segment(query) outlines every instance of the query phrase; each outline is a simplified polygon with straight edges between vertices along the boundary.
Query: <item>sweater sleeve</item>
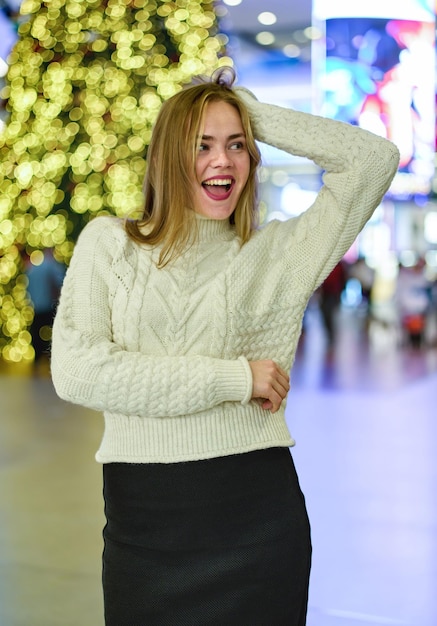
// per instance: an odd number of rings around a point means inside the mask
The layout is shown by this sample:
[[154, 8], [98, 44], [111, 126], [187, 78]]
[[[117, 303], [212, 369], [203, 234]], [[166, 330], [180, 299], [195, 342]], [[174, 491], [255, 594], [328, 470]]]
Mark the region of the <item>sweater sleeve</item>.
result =
[[288, 269], [301, 273], [301, 283], [309, 286], [311, 291], [320, 284], [350, 247], [386, 193], [397, 170], [400, 152], [392, 142], [353, 125], [314, 115], [259, 102], [250, 92], [243, 88], [236, 88], [237, 92], [247, 107], [256, 139], [294, 155], [310, 159], [324, 171], [323, 184], [313, 205], [300, 216], [278, 224], [272, 231], [278, 238], [271, 247], [272, 255], [277, 251], [282, 255]]
[[113, 341], [111, 325], [111, 273], [118, 257], [126, 251], [121, 240], [122, 229], [114, 226], [115, 218], [95, 218], [81, 233], [65, 278], [53, 327], [51, 363], [52, 379], [57, 393], [61, 398], [93, 409], [143, 417], [160, 417], [193, 414], [226, 401], [249, 402], [252, 392], [252, 380], [250, 366], [244, 357], [231, 361], [201, 356], [159, 356], [127, 351]]

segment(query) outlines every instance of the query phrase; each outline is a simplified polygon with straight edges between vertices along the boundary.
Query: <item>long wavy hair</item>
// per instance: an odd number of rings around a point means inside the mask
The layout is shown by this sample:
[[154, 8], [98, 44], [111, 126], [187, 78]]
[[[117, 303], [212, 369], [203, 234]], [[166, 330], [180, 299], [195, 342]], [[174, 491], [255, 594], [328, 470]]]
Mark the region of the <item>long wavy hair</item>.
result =
[[126, 219], [125, 227], [129, 237], [139, 243], [160, 246], [158, 267], [162, 267], [182, 254], [196, 237], [195, 215], [193, 209], [193, 187], [192, 182], [195, 178], [195, 167], [199, 141], [199, 134], [206, 106], [211, 102], [222, 101], [235, 107], [239, 113], [245, 133], [250, 162], [249, 177], [229, 221], [234, 225], [242, 244], [248, 241], [252, 232], [258, 225], [257, 180], [256, 172], [260, 161], [260, 153], [253, 134], [247, 108], [232, 87], [235, 77], [233, 68], [222, 68], [215, 72], [210, 80], [198, 79], [197, 83], [185, 88], [163, 103], [155, 123], [148, 151], [147, 168], [144, 183], [144, 210], [140, 219]]

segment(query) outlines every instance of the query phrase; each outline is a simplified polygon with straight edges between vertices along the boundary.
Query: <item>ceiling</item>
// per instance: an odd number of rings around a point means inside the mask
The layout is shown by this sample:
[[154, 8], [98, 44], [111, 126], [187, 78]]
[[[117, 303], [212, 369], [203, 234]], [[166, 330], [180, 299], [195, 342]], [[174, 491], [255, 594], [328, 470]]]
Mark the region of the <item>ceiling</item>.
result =
[[[306, 60], [310, 53], [310, 39], [302, 32], [311, 25], [311, 0], [221, 0], [216, 8], [221, 22], [221, 29], [229, 35], [236, 36], [243, 43], [252, 47], [269, 49], [286, 50], [287, 56], [300, 56], [301, 60]], [[257, 18], [262, 14], [267, 12], [273, 14], [276, 21], [272, 24], [264, 24]]]
[[[227, 27], [239, 34], [255, 34], [262, 30], [268, 30], [274, 33], [293, 30], [301, 28], [305, 28], [311, 25], [311, 0], [241, 0], [237, 6], [231, 5], [239, 0], [222, 0], [220, 3], [221, 7], [227, 12], [224, 18]], [[276, 24], [263, 26], [258, 20], [258, 15], [264, 12], [270, 12], [276, 15], [277, 19]]]
[[[229, 36], [227, 51], [235, 62], [239, 81], [256, 91], [258, 97], [266, 101], [285, 102], [289, 105], [300, 106], [300, 102], [307, 103], [311, 98], [311, 58], [313, 34], [305, 30], [311, 26], [312, 10], [312, 0], [221, 0], [215, 7], [220, 19], [220, 30]], [[273, 13], [276, 19], [275, 24], [262, 24], [257, 17], [264, 12]], [[270, 40], [259, 41], [259, 33], [270, 35]]]

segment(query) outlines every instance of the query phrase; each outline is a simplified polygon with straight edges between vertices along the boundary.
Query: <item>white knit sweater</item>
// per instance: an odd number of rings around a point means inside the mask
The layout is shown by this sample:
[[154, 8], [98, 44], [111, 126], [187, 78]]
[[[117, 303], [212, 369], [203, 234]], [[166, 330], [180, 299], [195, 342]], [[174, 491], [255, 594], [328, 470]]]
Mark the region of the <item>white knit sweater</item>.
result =
[[257, 139], [297, 155], [308, 157], [325, 170], [324, 184], [314, 204], [302, 215], [284, 222], [273, 221], [254, 233], [250, 241], [242, 247], [229, 221], [216, 221], [198, 217], [199, 239], [180, 259], [161, 270], [155, 266], [159, 250], [133, 243], [125, 233], [121, 219], [109, 217], [95, 218], [81, 233], [65, 279], [53, 330], [52, 375], [57, 394], [66, 400], [105, 412], [105, 434], [95, 458], [100, 462], [167, 463], [216, 457], [276, 446], [293, 446], [284, 417], [285, 402], [274, 415], [251, 399], [252, 382], [248, 360], [275, 359], [287, 372], [292, 366], [308, 298], [346, 252], [383, 197], [398, 167], [398, 150], [393, 144], [357, 127], [261, 103], [240, 88], [239, 93], [247, 103]]

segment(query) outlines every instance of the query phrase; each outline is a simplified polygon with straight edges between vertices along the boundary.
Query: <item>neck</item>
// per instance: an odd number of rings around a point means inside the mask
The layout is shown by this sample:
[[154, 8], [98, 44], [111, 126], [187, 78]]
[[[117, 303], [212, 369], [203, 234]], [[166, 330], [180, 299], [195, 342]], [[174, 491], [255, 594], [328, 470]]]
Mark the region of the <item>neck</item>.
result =
[[233, 228], [229, 221], [229, 219], [219, 220], [209, 218], [196, 213], [195, 216], [195, 220], [197, 227], [197, 232], [199, 241], [211, 241], [219, 238], [224, 237], [232, 232]]

